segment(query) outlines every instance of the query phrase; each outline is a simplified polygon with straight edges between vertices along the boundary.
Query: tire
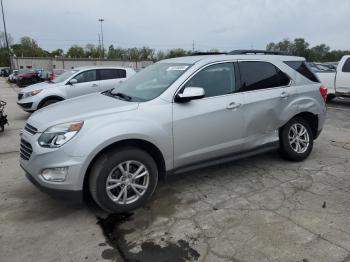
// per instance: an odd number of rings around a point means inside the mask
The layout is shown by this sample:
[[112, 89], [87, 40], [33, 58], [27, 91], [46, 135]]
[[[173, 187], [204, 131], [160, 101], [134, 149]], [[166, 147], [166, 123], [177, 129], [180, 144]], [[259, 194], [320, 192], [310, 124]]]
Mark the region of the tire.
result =
[[54, 99], [50, 99], [45, 101], [40, 105], [39, 109], [43, 108], [55, 103], [59, 102], [61, 100]]
[[[93, 166], [90, 173], [89, 180], [89, 189], [93, 198], [101, 208], [110, 213], [121, 213], [130, 211], [143, 205], [152, 195], [158, 183], [158, 171], [157, 166], [154, 160], [149, 154], [142, 150], [134, 147], [124, 147], [119, 149], [110, 151], [100, 156]], [[145, 168], [140, 171], [140, 175], [144, 174], [148, 171], [148, 175], [145, 175], [135, 180], [133, 184], [132, 179], [126, 181], [121, 170], [126, 170], [127, 161], [130, 163], [130, 174], [138, 175], [134, 172], [139, 169], [141, 164]], [[136, 189], [140, 194], [140, 196], [137, 195], [134, 186], [135, 184], [139, 186], [145, 186], [144, 190], [138, 187]], [[116, 187], [108, 191], [107, 188], [107, 184]], [[127, 199], [125, 203], [125, 187], [127, 194]], [[108, 181], [112, 181], [111, 178], [116, 180], [112, 182], [106, 182]], [[120, 168], [120, 164], [122, 165], [122, 169]]]
[[331, 102], [334, 98], [335, 100], [336, 96], [332, 94], [329, 94], [327, 97], [326, 103], [327, 102]]
[[[314, 139], [312, 130], [308, 122], [304, 119], [300, 117], [294, 117], [285, 125], [281, 128], [279, 133], [280, 147], [280, 152], [283, 157], [289, 160], [294, 161], [302, 161], [307, 158], [310, 154], [313, 148], [313, 143]], [[294, 132], [295, 128], [297, 129], [297, 133], [302, 133], [305, 131], [304, 135], [300, 136]]]

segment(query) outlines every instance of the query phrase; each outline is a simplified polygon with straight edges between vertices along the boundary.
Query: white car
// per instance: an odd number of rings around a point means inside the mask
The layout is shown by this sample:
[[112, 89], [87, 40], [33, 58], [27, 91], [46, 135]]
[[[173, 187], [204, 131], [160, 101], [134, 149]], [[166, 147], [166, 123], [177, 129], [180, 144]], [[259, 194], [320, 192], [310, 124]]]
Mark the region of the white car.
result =
[[316, 74], [320, 80], [328, 89], [328, 101], [340, 96], [345, 97], [350, 97], [350, 55], [346, 55], [348, 56], [343, 56], [337, 67], [336, 72], [317, 72]]
[[90, 67], [84, 67], [73, 69], [64, 73], [55, 79], [50, 81], [45, 82], [32, 85], [22, 89], [18, 94], [18, 99], [17, 103], [24, 111], [33, 112], [39, 109], [60, 101], [91, 93], [102, 92], [115, 88], [119, 84], [127, 79], [136, 73], [134, 69], [121, 67], [103, 66], [94, 67], [88, 66]]

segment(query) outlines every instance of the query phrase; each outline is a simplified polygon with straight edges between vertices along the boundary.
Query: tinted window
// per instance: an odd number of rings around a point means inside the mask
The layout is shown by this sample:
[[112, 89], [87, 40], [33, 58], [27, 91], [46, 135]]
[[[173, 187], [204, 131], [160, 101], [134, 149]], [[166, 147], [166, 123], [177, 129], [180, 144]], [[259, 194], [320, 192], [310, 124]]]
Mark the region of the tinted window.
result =
[[288, 85], [290, 81], [288, 77], [281, 71], [272, 64], [265, 62], [248, 61], [246, 62], [240, 62], [239, 65], [241, 76], [242, 86], [241, 91], [249, 91], [270, 88]]
[[185, 87], [202, 87], [205, 91], [205, 97], [209, 97], [228, 94], [233, 92], [235, 89], [235, 81], [234, 68], [233, 63], [224, 63], [222, 64], [218, 64], [206, 67], [198, 73], [190, 80], [186, 83]]
[[126, 78], [126, 70], [120, 69], [102, 69], [100, 70], [99, 71], [100, 75], [100, 79], [103, 80], [113, 79]]
[[97, 80], [96, 75], [96, 70], [88, 70], [90, 71], [85, 71], [81, 73], [74, 77], [78, 82], [79, 83], [81, 83], [95, 81]]
[[304, 61], [285, 61], [284, 63], [291, 67], [291, 68], [295, 70], [311, 81], [316, 82], [318, 83], [319, 81], [317, 77], [315, 75], [309, 68]]
[[350, 58], [348, 58], [344, 64], [343, 69], [342, 67], [342, 72], [350, 72]]

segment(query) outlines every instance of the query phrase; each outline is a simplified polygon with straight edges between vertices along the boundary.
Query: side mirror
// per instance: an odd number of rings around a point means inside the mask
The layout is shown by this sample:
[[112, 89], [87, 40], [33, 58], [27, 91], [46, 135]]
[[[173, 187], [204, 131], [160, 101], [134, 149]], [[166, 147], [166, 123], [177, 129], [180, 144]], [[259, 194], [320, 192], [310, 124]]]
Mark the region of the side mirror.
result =
[[68, 84], [73, 85], [78, 83], [77, 79], [73, 79], [75, 78], [71, 79], [68, 83]]
[[189, 101], [202, 98], [205, 96], [205, 92], [203, 88], [199, 87], [186, 87], [183, 91], [182, 93], [177, 94], [176, 98], [175, 96], [175, 101], [181, 103], [185, 102], [189, 102]]

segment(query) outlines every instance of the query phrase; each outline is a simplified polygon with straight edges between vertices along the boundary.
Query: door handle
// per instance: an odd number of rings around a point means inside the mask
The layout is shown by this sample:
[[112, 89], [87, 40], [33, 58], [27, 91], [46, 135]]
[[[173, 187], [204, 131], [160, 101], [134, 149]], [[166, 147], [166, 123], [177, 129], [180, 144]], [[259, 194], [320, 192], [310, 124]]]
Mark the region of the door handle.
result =
[[227, 107], [227, 109], [231, 110], [234, 109], [240, 108], [242, 105], [243, 104], [239, 103], [231, 102]]
[[286, 92], [282, 92], [280, 96], [282, 98], [288, 98], [289, 94]]
[[97, 87], [99, 85], [95, 84], [92, 84], [92, 87]]

